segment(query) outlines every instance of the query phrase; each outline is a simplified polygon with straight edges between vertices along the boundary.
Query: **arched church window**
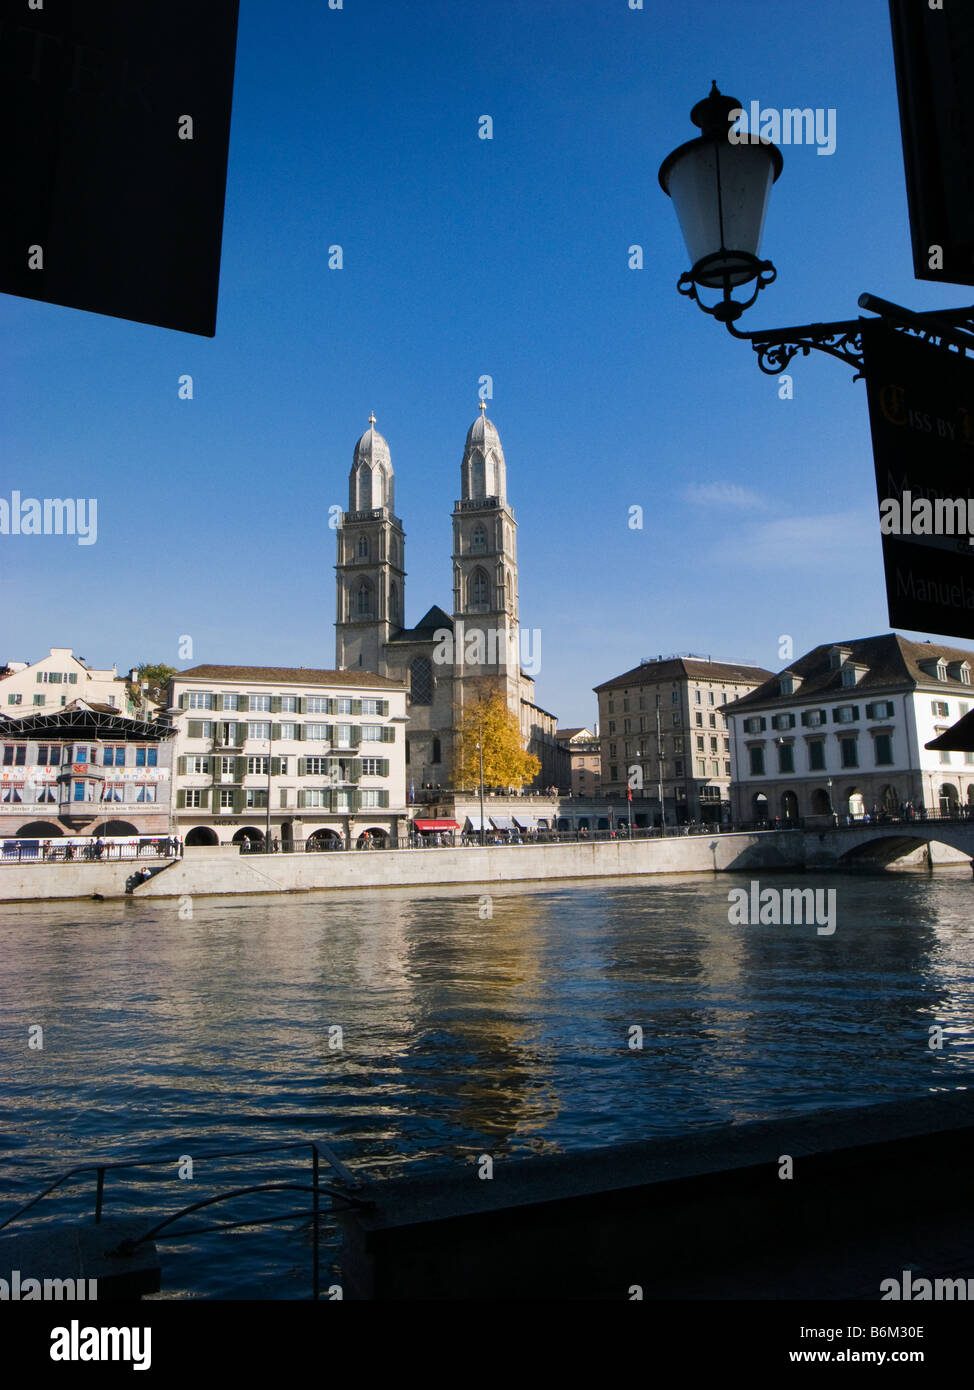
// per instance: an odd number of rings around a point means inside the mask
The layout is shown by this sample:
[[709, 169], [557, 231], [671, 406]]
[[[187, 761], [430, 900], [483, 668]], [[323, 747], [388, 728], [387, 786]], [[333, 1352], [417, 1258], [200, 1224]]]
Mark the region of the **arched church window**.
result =
[[433, 764], [439, 764], [441, 761], [441, 742], [439, 738], [433, 738], [432, 759]]
[[367, 580], [363, 579], [358, 587], [356, 599], [357, 615], [359, 620], [374, 617], [372, 586]]
[[397, 584], [394, 582], [390, 584], [389, 595], [389, 619], [393, 622], [400, 623], [399, 598], [399, 592]]
[[357, 545], [357, 554], [359, 558], [367, 559], [369, 556], [370, 548], [368, 536], [363, 535], [359, 537]]
[[370, 467], [363, 463], [358, 469], [358, 510], [372, 510], [372, 472]]
[[471, 610], [485, 610], [489, 605], [489, 580], [487, 574], [482, 568], [478, 567], [471, 575], [468, 584], [468, 605]]
[[478, 522], [473, 529], [471, 536], [471, 551], [474, 553], [482, 553], [486, 552], [487, 546], [487, 533], [486, 528], [482, 523]]
[[412, 703], [420, 705], [431, 705], [433, 696], [433, 684], [432, 663], [428, 657], [417, 657], [410, 663], [410, 691]]

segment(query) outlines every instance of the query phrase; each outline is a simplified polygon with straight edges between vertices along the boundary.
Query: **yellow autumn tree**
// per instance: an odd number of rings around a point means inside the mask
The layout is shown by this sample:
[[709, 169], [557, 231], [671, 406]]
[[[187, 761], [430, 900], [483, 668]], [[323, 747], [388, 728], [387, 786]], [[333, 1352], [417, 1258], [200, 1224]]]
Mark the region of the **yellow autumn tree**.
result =
[[485, 787], [520, 788], [535, 777], [541, 768], [540, 760], [525, 750], [518, 721], [500, 694], [495, 692], [481, 697], [466, 707], [456, 733], [454, 744], [453, 786], [459, 788], [478, 786], [480, 777], [478, 743], [483, 744], [483, 774]]

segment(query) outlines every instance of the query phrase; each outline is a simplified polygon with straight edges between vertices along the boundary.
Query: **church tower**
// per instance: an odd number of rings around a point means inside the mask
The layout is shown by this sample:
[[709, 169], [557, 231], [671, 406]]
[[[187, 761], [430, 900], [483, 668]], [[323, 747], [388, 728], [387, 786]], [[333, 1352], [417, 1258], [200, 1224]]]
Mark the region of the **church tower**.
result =
[[486, 403], [481, 401], [481, 413], [468, 430], [461, 468], [461, 496], [453, 511], [454, 633], [454, 717], [460, 718], [464, 706], [488, 688], [499, 690], [511, 710], [520, 716], [521, 682], [520, 673], [516, 523], [506, 496], [506, 463], [496, 427], [486, 416]]
[[349, 508], [343, 515], [338, 535], [336, 649], [336, 670], [359, 668], [382, 675], [387, 675], [386, 648], [390, 636], [403, 626], [404, 605], [404, 531], [394, 512], [394, 478], [388, 442], [374, 429], [375, 417], [372, 413], [369, 427], [355, 445], [349, 480]]

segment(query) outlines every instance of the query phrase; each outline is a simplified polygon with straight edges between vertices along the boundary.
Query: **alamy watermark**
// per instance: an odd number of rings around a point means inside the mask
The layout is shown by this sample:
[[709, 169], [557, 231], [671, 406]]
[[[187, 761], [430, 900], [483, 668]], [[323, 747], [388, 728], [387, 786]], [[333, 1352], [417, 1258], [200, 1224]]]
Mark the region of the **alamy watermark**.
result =
[[836, 929], [836, 889], [780, 889], [772, 887], [761, 888], [759, 881], [751, 881], [748, 888], [733, 888], [728, 893], [728, 920], [731, 925], [816, 925], [818, 935], [832, 935]]
[[727, 134], [730, 144], [756, 144], [766, 140], [776, 145], [803, 144], [817, 146], [817, 155], [832, 155], [836, 148], [836, 108], [830, 108], [762, 108], [759, 101], [753, 99], [746, 110], [738, 106], [728, 113], [728, 121], [733, 122]]
[[44, 498], [22, 497], [21, 491], [13, 490], [9, 500], [0, 496], [0, 535], [76, 535], [78, 545], [93, 545], [97, 539], [97, 500], [93, 498]]
[[434, 633], [433, 661], [437, 664], [457, 667], [507, 664], [513, 667], [518, 663], [527, 675], [537, 676], [541, 668], [541, 629], [507, 628], [473, 628], [466, 630], [463, 621], [458, 621], [455, 630], [437, 629]]
[[887, 497], [880, 501], [880, 532], [885, 535], [932, 536], [967, 536], [968, 544], [974, 544], [974, 499], [915, 496], [909, 489], [904, 489], [900, 497]]
[[97, 1279], [53, 1278], [40, 1279], [22, 1275], [20, 1270], [13, 1269], [9, 1279], [0, 1278], [0, 1301], [31, 1301], [36, 1300], [97, 1301]]

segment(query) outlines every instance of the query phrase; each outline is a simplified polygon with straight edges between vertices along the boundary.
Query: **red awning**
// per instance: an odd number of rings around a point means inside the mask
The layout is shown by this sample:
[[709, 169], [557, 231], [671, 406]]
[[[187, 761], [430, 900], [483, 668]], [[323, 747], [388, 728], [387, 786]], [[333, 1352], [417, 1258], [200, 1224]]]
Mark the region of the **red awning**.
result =
[[416, 828], [421, 831], [445, 831], [456, 830], [460, 828], [458, 823], [454, 820], [424, 820], [416, 819], [413, 823]]

